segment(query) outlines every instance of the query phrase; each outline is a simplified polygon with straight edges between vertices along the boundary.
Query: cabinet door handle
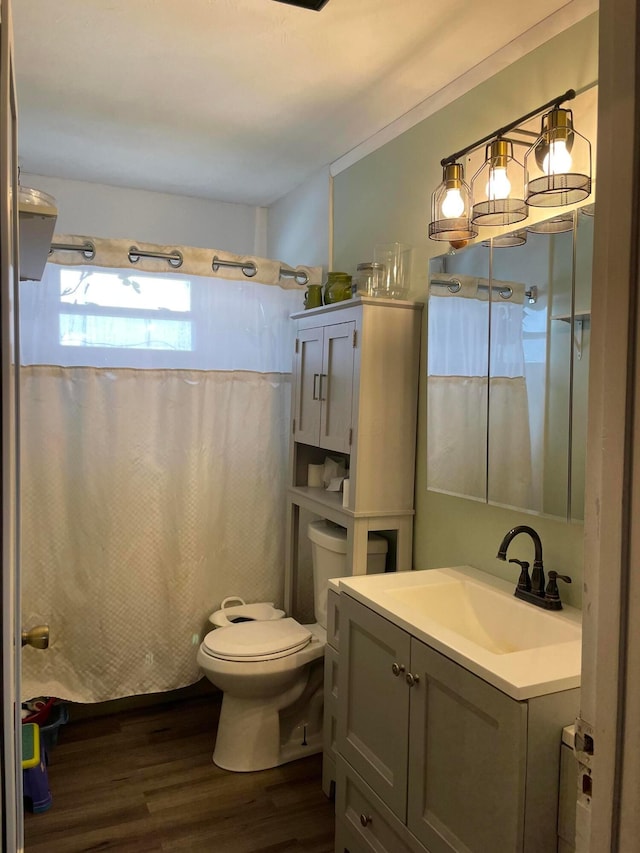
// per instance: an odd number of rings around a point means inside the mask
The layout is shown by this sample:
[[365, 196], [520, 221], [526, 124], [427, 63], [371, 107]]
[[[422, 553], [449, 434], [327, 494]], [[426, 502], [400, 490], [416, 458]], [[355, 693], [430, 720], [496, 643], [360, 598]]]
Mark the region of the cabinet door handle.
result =
[[397, 663], [398, 662], [394, 662], [392, 665], [392, 672], [394, 676], [398, 677], [401, 673], [405, 672], [405, 666]]
[[406, 680], [407, 684], [411, 687], [419, 683], [419, 677], [417, 674], [407, 673], [406, 676]]
[[313, 376], [313, 393], [312, 400], [319, 400], [318, 391], [318, 380], [321, 374], [315, 373]]
[[322, 401], [326, 400], [326, 398], [323, 393], [323, 380], [328, 378], [326, 374], [320, 374], [320, 383], [319, 388], [320, 392], [319, 395], [319, 399]]
[[360, 821], [362, 826], [365, 827], [372, 823], [372, 817], [361, 812], [360, 817]]

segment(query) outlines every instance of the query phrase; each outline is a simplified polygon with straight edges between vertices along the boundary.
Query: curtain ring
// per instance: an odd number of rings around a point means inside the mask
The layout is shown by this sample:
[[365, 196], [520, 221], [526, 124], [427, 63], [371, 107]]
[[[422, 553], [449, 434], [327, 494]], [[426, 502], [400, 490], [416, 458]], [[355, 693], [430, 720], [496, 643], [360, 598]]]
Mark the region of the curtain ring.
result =
[[295, 280], [299, 285], [304, 286], [309, 282], [309, 278], [306, 272], [302, 271], [298, 271], [294, 277]]
[[253, 262], [248, 262], [242, 266], [242, 270], [243, 274], [247, 277], [254, 277], [257, 273], [257, 265]]
[[499, 290], [499, 294], [502, 299], [506, 300], [510, 299], [513, 294], [512, 288], [507, 286]]

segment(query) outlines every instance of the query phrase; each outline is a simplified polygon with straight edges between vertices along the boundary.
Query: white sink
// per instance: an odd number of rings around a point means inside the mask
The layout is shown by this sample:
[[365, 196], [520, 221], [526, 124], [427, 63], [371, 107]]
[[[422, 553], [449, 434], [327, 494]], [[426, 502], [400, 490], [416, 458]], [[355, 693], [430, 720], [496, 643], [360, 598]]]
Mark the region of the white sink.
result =
[[524, 607], [514, 607], [516, 600], [505, 596], [503, 592], [473, 580], [453, 580], [425, 585], [387, 589], [389, 596], [407, 605], [429, 619], [496, 654], [505, 654], [578, 640], [582, 637], [580, 627], [555, 618], [554, 614], [531, 605]]
[[515, 585], [471, 567], [450, 568], [350, 577], [339, 580], [340, 591], [348, 593], [429, 645], [482, 677], [514, 698], [522, 700], [579, 686], [581, 663], [581, 612], [566, 605], [562, 611], [551, 612], [515, 598], [513, 594]]

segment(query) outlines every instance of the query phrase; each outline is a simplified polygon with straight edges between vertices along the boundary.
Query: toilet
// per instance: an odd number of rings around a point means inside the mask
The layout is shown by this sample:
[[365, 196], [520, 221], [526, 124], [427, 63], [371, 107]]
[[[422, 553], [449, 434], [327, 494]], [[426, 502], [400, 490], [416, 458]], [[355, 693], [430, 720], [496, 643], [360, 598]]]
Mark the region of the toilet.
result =
[[[326, 638], [327, 593], [329, 579], [346, 575], [346, 530], [323, 520], [308, 524], [308, 535], [312, 544], [315, 624], [302, 625], [292, 618], [273, 614], [273, 606], [249, 605], [255, 614], [265, 613], [267, 618], [254, 618], [217, 627], [206, 635], [197, 652], [197, 662], [207, 679], [224, 692], [213, 758], [215, 765], [227, 770], [245, 772], [270, 768], [322, 750], [323, 684], [323, 663]], [[387, 543], [383, 537], [369, 534], [367, 573], [384, 572]]]

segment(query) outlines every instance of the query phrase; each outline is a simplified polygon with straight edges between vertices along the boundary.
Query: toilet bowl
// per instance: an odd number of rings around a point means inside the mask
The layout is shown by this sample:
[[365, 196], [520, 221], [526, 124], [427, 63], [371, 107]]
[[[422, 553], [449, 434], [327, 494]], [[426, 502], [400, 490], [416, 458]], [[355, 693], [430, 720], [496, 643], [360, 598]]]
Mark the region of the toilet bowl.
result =
[[[326, 604], [329, 578], [346, 575], [346, 530], [322, 522], [312, 522], [308, 532], [313, 544], [312, 551], [316, 624], [302, 625], [291, 618], [282, 618], [272, 605], [240, 605], [251, 608], [251, 621], [234, 622], [217, 618], [216, 623], [222, 625], [206, 635], [197, 652], [197, 662], [205, 676], [224, 693], [213, 756], [214, 764], [224, 769], [243, 772], [267, 769], [322, 750], [323, 682], [323, 664], [326, 641]], [[383, 570], [387, 544], [383, 538], [370, 538], [370, 554], [376, 554], [377, 570]], [[222, 608], [227, 616], [230, 608]], [[335, 560], [342, 553], [342, 560]]]
[[[275, 621], [246, 623], [218, 629], [209, 633], [198, 650], [197, 661], [207, 678], [224, 693], [213, 757], [214, 764], [222, 768], [235, 771], [253, 771], [269, 768], [320, 751], [322, 747], [322, 666], [327, 633], [320, 625], [302, 626], [289, 618]], [[283, 729], [280, 713], [289, 709], [289, 725]], [[247, 654], [237, 653], [238, 646]]]

